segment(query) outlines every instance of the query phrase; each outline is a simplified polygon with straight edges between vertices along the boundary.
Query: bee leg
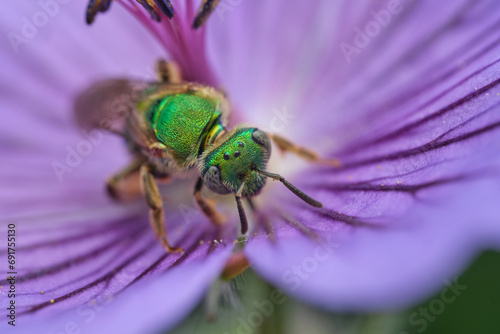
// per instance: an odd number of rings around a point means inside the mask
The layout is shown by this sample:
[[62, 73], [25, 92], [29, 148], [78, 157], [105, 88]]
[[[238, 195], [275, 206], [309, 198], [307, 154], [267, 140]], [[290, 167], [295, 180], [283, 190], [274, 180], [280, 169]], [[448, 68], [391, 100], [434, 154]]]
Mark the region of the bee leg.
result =
[[241, 230], [240, 231], [242, 235], [246, 234], [248, 231], [248, 222], [244, 208], [241, 201], [241, 196], [240, 194], [236, 194], [235, 198], [237, 205], [238, 212], [240, 219]]
[[183, 252], [182, 248], [172, 247], [169, 243], [166, 237], [166, 232], [162, 199], [150, 167], [148, 164], [143, 164], [140, 169], [141, 187], [144, 193], [147, 203], [150, 208], [150, 222], [157, 238], [161, 239], [162, 245], [166, 248], [167, 252]]
[[156, 64], [156, 70], [157, 80], [161, 83], [178, 83], [182, 82], [182, 77], [181, 72], [179, 67], [176, 63], [172, 61], [168, 62], [163, 59], [159, 59]]
[[114, 175], [107, 180], [106, 187], [108, 194], [113, 198], [117, 200], [126, 200], [134, 198], [140, 194], [140, 189], [137, 188], [137, 180], [132, 177], [138, 172], [141, 166], [145, 162], [145, 158], [141, 156], [133, 160], [133, 162], [131, 163], [118, 173]]
[[336, 167], [340, 167], [341, 163], [338, 159], [324, 159], [320, 157], [317, 153], [310, 149], [297, 145], [285, 138], [279, 135], [275, 134], [268, 134], [268, 135], [274, 142], [278, 146], [281, 151], [285, 152], [289, 152], [293, 153], [306, 160], [316, 163]]
[[202, 196], [201, 192], [203, 184], [203, 180], [200, 176], [195, 186], [194, 195], [196, 201], [198, 205], [204, 214], [206, 216], [207, 216], [214, 225], [219, 226], [223, 225], [225, 222], [225, 217], [217, 211], [214, 204], [210, 202]]

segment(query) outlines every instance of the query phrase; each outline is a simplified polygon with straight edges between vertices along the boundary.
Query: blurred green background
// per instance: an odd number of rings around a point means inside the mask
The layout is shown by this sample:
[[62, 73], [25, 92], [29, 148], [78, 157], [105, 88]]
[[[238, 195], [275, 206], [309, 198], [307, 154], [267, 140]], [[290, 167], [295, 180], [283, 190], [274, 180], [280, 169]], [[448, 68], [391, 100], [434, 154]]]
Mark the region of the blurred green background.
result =
[[[500, 252], [487, 251], [480, 255], [458, 279], [459, 284], [467, 287], [453, 302], [447, 303], [434, 302], [441, 299], [440, 292], [412, 308], [394, 313], [366, 314], [331, 314], [284, 296], [278, 299], [282, 304], [266, 303], [275, 289], [263, 281], [251, 270], [247, 270], [241, 275], [230, 281], [218, 281], [212, 286], [211, 291], [207, 297], [186, 320], [170, 333], [181, 334], [187, 333], [226, 334], [348, 334], [374, 334], [378, 333], [399, 334], [439, 334], [448, 333], [459, 334], [463, 333], [500, 334]], [[435, 315], [429, 312], [427, 321], [420, 313], [424, 308], [428, 310], [433, 300], [434, 307], [444, 305], [443, 309]], [[415, 312], [420, 315], [414, 317], [412, 323], [411, 316]]]

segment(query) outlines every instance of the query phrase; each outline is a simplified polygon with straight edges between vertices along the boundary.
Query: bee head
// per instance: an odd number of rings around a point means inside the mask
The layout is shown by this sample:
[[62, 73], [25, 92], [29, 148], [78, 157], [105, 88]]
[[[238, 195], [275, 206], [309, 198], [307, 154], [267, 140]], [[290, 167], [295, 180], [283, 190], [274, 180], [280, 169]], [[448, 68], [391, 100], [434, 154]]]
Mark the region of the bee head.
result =
[[219, 140], [220, 144], [209, 150], [202, 156], [200, 168], [204, 183], [210, 190], [220, 194], [226, 194], [230, 193], [237, 194], [243, 197], [249, 197], [257, 194], [265, 184], [266, 177], [256, 172], [257, 169], [261, 170], [265, 170], [271, 151], [271, 146], [269, 138], [263, 131], [255, 128], [237, 128], [229, 133]]

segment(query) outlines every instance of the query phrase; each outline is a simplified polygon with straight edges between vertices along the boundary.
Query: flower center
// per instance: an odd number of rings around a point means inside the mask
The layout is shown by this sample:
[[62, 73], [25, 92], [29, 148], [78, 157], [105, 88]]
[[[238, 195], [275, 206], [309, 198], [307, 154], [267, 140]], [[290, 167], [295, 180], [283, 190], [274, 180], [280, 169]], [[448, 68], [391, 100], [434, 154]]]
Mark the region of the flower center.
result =
[[[164, 49], [168, 55], [168, 59], [179, 64], [184, 80], [206, 84], [217, 87], [217, 81], [206, 57], [207, 53], [205, 49], [205, 29], [203, 25], [218, 3], [218, 0], [204, 0], [196, 13], [193, 0], [176, 3], [175, 10], [169, 0], [115, 0], [144, 26]], [[92, 24], [98, 13], [103, 13], [109, 11], [111, 7], [111, 0], [90, 0], [87, 8], [86, 19], [88, 24]]]

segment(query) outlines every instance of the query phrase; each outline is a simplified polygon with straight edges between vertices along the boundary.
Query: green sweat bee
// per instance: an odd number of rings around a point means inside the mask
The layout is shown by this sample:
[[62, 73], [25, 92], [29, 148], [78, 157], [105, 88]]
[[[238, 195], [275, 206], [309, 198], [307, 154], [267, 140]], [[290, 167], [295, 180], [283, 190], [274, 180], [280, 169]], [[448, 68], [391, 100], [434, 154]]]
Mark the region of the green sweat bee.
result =
[[271, 140], [283, 151], [293, 152], [310, 161], [323, 162], [314, 152], [294, 144], [281, 136], [265, 132], [253, 126], [239, 125], [231, 129], [226, 128], [230, 112], [230, 104], [225, 94], [216, 88], [191, 82], [183, 82], [177, 64], [159, 61], [157, 65], [157, 81], [148, 83], [117, 79], [113, 79], [96, 83], [78, 97], [75, 108], [77, 119], [85, 126], [101, 127], [123, 136], [135, 158], [125, 169], [109, 179], [107, 188], [111, 196], [120, 198], [119, 187], [131, 174], [139, 172], [141, 189], [149, 206], [151, 224], [157, 237], [168, 251], [183, 251], [169, 244], [166, 233], [162, 200], [156, 181], [195, 168], [200, 172], [194, 190], [194, 196], [199, 207], [212, 223], [219, 225], [224, 223], [214, 204], [201, 196], [203, 186], [220, 195], [232, 194], [235, 199], [240, 220], [242, 234], [247, 233], [248, 223], [241, 199], [249, 199], [258, 194], [265, 184], [267, 178], [278, 180], [296, 195], [311, 206], [321, 208], [322, 204], [307, 195], [278, 174], [266, 172], [266, 166], [271, 153]]

